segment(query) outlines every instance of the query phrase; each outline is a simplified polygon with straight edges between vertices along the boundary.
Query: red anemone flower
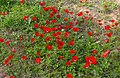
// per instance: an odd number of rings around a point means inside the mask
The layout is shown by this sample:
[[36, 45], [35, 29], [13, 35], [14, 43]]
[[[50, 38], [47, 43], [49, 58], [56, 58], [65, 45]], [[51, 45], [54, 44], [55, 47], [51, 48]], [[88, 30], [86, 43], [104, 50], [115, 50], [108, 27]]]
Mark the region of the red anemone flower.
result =
[[108, 38], [106, 39], [105, 40], [106, 45], [108, 42], [109, 44], [109, 39]]
[[69, 59], [66, 63], [66, 66], [70, 66], [71, 64], [70, 60]]
[[12, 50], [15, 54], [16, 52], [16, 51], [14, 47], [12, 47]]
[[52, 50], [53, 46], [52, 48], [52, 45], [49, 44], [45, 47], [49, 50]]
[[65, 32], [64, 35], [65, 38], [68, 38], [70, 36], [70, 32]]
[[31, 38], [31, 42], [35, 42], [35, 38]]
[[50, 57], [50, 54], [47, 54], [48, 57]]
[[91, 63], [86, 63], [83, 67], [85, 68], [89, 68], [90, 64]]
[[89, 31], [88, 34], [90, 36], [94, 35], [92, 33], [92, 32]]
[[35, 61], [37, 63], [41, 63], [41, 58], [36, 58]]
[[59, 45], [58, 44], [58, 49], [61, 50], [63, 46]]
[[76, 52], [76, 50], [72, 50], [74, 49], [70, 50], [70, 54], [75, 54]]
[[23, 4], [24, 2], [24, 0], [20, 0], [20, 3]]
[[47, 36], [45, 40], [47, 42], [51, 40], [52, 40], [52, 38], [48, 36]]
[[67, 74], [67, 76], [66, 74], [67, 78], [73, 78], [72, 74]]
[[68, 43], [69, 46], [73, 46], [74, 44], [74, 40], [73, 40], [69, 42]]
[[95, 49], [91, 51], [93, 52], [91, 53], [96, 54], [97, 52], [97, 50]]
[[28, 20], [29, 16], [24, 16], [23, 20]]
[[77, 32], [81, 29], [76, 27], [75, 27], [72, 29], [74, 32]]
[[73, 25], [73, 22], [69, 22], [70, 26]]
[[38, 28], [39, 26], [38, 22], [37, 24], [36, 22], [34, 25], [34, 28]]
[[60, 42], [59, 40], [58, 45], [63, 46], [64, 46], [65, 43], [61, 41]]
[[41, 38], [44, 37], [44, 34], [39, 34], [39, 35]]
[[110, 54], [110, 50], [105, 50], [103, 54], [101, 55], [105, 58]]
[[31, 18], [33, 19], [31, 20], [36, 21], [37, 19], [37, 17], [35, 16]]
[[64, 18], [64, 21], [68, 21], [68, 18]]
[[16, 78], [16, 76], [11, 76], [8, 78]]
[[46, 3], [47, 2], [39, 2], [40, 6], [44, 6]]
[[58, 15], [55, 16], [58, 18], [60, 18], [62, 16], [58, 14]]
[[40, 52], [37, 52], [37, 55], [40, 56]]
[[69, 10], [67, 9], [65, 9], [64, 12], [69, 13]]
[[0, 38], [0, 42], [4, 42], [4, 39], [2, 38]]
[[48, 11], [50, 9], [47, 7], [43, 7], [44, 11]]
[[51, 20], [52, 23], [56, 23], [58, 21], [54, 20]]
[[45, 29], [44, 27], [44, 32], [47, 33], [51, 32], [51, 28], [47, 27]]
[[4, 43], [9, 46], [10, 46], [10, 44], [11, 40], [9, 40]]
[[21, 35], [20, 38], [19, 36], [20, 42], [21, 42], [23, 38]]
[[76, 15], [80, 16], [83, 16], [83, 12], [80, 12]]
[[103, 28], [106, 30], [110, 30], [110, 26], [108, 25]]
[[55, 41], [57, 42], [57, 43], [61, 41], [61, 40], [60, 36], [57, 36]]
[[74, 13], [72, 11], [68, 13], [72, 15]]
[[86, 58], [86, 63], [88, 63], [96, 65], [97, 63], [96, 58], [93, 56], [86, 56], [85, 60]]
[[9, 55], [5, 61], [4, 60], [4, 65], [8, 65], [8, 64], [11, 60], [13, 57], [12, 53], [10, 56]]
[[113, 20], [110, 20], [110, 22], [115, 22], [114, 18]]
[[88, 14], [89, 14], [89, 11], [84, 11]]
[[63, 59], [65, 57], [63, 56], [59, 56], [60, 59]]
[[24, 55], [23, 57], [22, 55], [22, 60], [26, 60], [27, 57]]
[[106, 36], [111, 37], [112, 36], [112, 32], [108, 33], [106, 33]]
[[35, 32], [35, 35], [38, 36], [41, 34], [39, 32]]
[[78, 61], [78, 56], [73, 56], [72, 58], [72, 62], [74, 62]]

